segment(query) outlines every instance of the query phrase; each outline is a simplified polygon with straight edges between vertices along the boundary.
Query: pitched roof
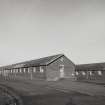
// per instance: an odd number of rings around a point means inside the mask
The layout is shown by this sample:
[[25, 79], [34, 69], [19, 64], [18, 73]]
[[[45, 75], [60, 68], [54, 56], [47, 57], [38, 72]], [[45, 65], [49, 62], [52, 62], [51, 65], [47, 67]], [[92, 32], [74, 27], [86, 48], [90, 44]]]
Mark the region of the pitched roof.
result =
[[76, 65], [76, 70], [105, 70], [105, 63], [104, 62], [102, 63], [96, 63], [88, 64], [84, 64]]
[[17, 68], [21, 67], [25, 67], [38, 66], [46, 66], [53, 62], [59, 58], [65, 55], [63, 54], [57, 54], [59, 55], [55, 55], [42, 58], [28, 61], [23, 62], [10, 65], [2, 67], [0, 68], [4, 69], [2, 68], [6, 69]]

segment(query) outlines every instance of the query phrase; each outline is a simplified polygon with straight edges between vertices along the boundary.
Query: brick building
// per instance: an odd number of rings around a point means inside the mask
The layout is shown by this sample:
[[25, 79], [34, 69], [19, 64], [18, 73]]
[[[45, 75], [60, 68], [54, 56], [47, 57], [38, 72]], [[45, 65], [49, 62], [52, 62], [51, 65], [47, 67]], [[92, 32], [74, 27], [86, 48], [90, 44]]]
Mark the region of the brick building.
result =
[[15, 64], [9, 65], [10, 66], [5, 66], [0, 68], [0, 78], [9, 79], [7, 80], [12, 79], [32, 79], [36, 78], [45, 79], [49, 81], [54, 81], [58, 80], [62, 78], [74, 78], [74, 74], [73, 76], [75, 70], [75, 66], [73, 62], [66, 57], [66, 56], [62, 54], [57, 54], [59, 55], [50, 56], [34, 60], [32, 60], [28, 61]]
[[76, 65], [75, 75], [77, 80], [81, 81], [85, 81], [99, 83], [105, 83], [105, 63], [94, 63], [90, 64], [86, 64]]

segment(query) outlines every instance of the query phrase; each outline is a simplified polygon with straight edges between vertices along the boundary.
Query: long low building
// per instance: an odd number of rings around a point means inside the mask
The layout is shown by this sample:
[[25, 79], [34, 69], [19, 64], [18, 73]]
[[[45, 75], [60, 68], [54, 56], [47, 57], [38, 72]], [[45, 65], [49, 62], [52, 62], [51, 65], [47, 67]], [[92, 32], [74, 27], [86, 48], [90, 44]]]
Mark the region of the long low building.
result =
[[5, 66], [0, 68], [0, 77], [6, 79], [32, 79], [36, 78], [45, 79], [49, 81], [54, 81], [58, 80], [62, 78], [74, 78], [74, 75], [73, 75], [75, 71], [75, 64], [70, 60], [63, 54], [57, 54], [59, 55], [55, 55], [42, 58], [34, 60], [32, 60], [28, 61], [15, 64], [9, 65], [10, 66]]
[[85, 81], [99, 83], [105, 83], [105, 63], [94, 63], [90, 64], [84, 64], [76, 65], [75, 75], [77, 80], [81, 81]]
[[34, 60], [27, 61], [10, 65], [6, 66], [0, 67], [0, 79], [10, 80], [17, 79], [31, 79], [29, 80], [36, 79], [44, 79], [50, 81], [55, 81], [64, 78], [69, 78], [73, 80], [84, 81], [100, 83], [105, 83], [105, 63], [100, 63], [84, 64], [76, 65], [69, 59], [63, 54], [57, 54], [59, 55], [55, 55], [42, 58]]

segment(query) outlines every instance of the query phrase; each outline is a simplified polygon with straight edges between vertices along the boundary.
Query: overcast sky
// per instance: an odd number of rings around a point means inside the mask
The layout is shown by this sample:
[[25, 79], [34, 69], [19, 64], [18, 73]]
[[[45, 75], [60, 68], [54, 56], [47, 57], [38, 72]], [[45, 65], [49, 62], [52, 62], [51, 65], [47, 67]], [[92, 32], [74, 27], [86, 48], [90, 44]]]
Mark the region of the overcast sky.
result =
[[84, 63], [105, 62], [105, 0], [51, 0], [0, 0], [0, 66], [5, 65], [23, 61], [56, 54], [63, 53], [75, 63], [78, 64]]

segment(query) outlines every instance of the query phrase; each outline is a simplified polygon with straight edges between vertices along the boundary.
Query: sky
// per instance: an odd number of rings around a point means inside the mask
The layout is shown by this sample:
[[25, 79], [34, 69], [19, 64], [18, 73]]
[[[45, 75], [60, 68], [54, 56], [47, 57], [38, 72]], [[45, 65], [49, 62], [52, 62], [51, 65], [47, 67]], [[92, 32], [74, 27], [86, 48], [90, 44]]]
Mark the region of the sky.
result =
[[35, 59], [47, 56], [58, 54], [64, 54], [76, 64], [94, 63], [101, 62], [105, 62], [105, 0], [0, 0], [0, 66], [11, 64], [28, 60]]

